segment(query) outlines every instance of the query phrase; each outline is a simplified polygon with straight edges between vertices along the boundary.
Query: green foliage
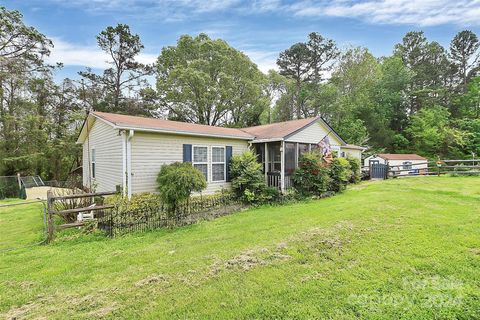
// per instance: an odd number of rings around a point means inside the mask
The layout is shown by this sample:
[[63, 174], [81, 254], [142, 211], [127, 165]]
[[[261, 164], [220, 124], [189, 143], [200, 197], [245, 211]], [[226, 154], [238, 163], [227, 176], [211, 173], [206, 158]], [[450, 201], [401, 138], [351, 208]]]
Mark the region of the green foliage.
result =
[[192, 192], [199, 192], [206, 188], [207, 184], [204, 176], [202, 172], [192, 166], [192, 164], [188, 162], [182, 163], [178, 162], [162, 166], [157, 177], [158, 190], [160, 194], [160, 199], [172, 210], [174, 210], [180, 202], [187, 200], [190, 196]]
[[[315, 87], [322, 82], [324, 72], [330, 71], [334, 61], [339, 54], [339, 50], [333, 40], [325, 38], [316, 32], [309, 33], [307, 42], [296, 43], [286, 50], [280, 53], [277, 62], [280, 70], [280, 74], [292, 80], [295, 84], [291, 86], [289, 94], [290, 108], [287, 113], [281, 112], [279, 114], [283, 120], [290, 120], [294, 115], [298, 118], [309, 116], [309, 99], [315, 91]], [[280, 100], [276, 108], [286, 107], [285, 101]], [[283, 118], [286, 115], [291, 118]]]
[[[166, 106], [171, 119], [210, 125], [248, 126], [258, 124], [261, 115], [269, 104], [262, 90], [265, 82], [265, 77], [245, 54], [231, 47], [223, 40], [213, 40], [203, 33], [195, 37], [184, 35], [179, 38], [176, 45], [163, 48], [157, 62], [157, 86], [158, 92], [162, 92], [162, 102]], [[223, 117], [227, 112], [231, 117]]]
[[422, 109], [416, 115], [411, 118], [410, 126], [405, 130], [410, 139], [414, 151], [419, 149], [419, 153], [430, 158], [444, 158], [451, 154], [458, 154], [458, 149], [463, 148], [465, 133], [462, 131], [450, 126], [449, 117], [450, 114], [446, 108], [439, 106]]
[[270, 195], [271, 190], [266, 191], [266, 186], [264, 174], [262, 172], [262, 165], [257, 162], [257, 156], [252, 151], [248, 150], [240, 155], [234, 155], [231, 160], [230, 169], [230, 173], [232, 180], [232, 189], [235, 195], [240, 199], [248, 203], [255, 203], [260, 202], [263, 198], [263, 194], [265, 191]]
[[162, 198], [160, 194], [152, 193], [134, 193], [129, 201], [127, 197], [120, 194], [110, 196], [105, 199], [105, 203], [109, 204], [113, 204], [117, 206], [120, 213], [125, 212], [133, 213], [148, 210], [160, 209], [162, 204]]
[[125, 24], [117, 24], [115, 27], [109, 26], [96, 37], [99, 48], [109, 56], [112, 67], [105, 70], [101, 76], [88, 69], [79, 73], [84, 79], [91, 82], [92, 87], [102, 92], [98, 101], [95, 102], [93, 106], [97, 111], [103, 111], [116, 112], [135, 115], [140, 114], [149, 115], [151, 110], [156, 105], [137, 103], [143, 108], [138, 108], [132, 97], [126, 96], [126, 92], [133, 92], [148, 96], [148, 83], [144, 76], [153, 74], [153, 67], [145, 64], [139, 63], [136, 59], [144, 47], [138, 35], [132, 33], [129, 26]]
[[350, 178], [348, 182], [351, 183], [359, 183], [361, 179], [361, 162], [360, 160], [356, 158], [355, 158], [350, 157], [346, 158], [350, 166], [351, 174]]
[[328, 171], [330, 179], [329, 189], [330, 191], [339, 192], [344, 191], [352, 175], [352, 171], [348, 160], [344, 158], [334, 158], [332, 162], [329, 164]]
[[329, 170], [326, 164], [321, 159], [319, 152], [315, 151], [303, 153], [299, 160], [299, 166], [295, 171], [293, 175], [293, 186], [301, 196], [319, 195], [327, 191], [330, 183]]

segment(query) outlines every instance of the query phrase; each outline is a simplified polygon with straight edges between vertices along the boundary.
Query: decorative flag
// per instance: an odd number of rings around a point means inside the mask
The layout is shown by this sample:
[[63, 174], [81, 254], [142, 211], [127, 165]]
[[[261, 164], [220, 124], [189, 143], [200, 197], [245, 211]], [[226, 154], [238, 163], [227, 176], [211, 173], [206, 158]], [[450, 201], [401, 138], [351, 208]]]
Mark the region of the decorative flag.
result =
[[330, 143], [328, 136], [325, 136], [318, 144], [318, 146], [322, 155], [323, 160], [329, 163], [333, 160], [333, 155]]

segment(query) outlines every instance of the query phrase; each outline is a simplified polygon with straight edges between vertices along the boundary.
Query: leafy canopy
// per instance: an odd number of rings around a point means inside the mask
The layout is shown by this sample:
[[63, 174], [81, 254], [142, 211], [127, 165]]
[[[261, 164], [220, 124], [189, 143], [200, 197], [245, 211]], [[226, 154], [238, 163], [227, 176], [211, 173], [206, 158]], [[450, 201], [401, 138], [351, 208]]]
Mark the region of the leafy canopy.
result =
[[203, 33], [195, 37], [186, 35], [181, 36], [176, 45], [163, 48], [158, 60], [157, 69], [157, 90], [160, 94], [163, 110], [170, 119], [209, 125], [223, 125], [246, 126], [259, 124], [260, 116], [268, 104], [267, 100], [262, 89], [265, 82], [265, 77], [245, 54], [231, 47], [223, 40], [213, 40]]

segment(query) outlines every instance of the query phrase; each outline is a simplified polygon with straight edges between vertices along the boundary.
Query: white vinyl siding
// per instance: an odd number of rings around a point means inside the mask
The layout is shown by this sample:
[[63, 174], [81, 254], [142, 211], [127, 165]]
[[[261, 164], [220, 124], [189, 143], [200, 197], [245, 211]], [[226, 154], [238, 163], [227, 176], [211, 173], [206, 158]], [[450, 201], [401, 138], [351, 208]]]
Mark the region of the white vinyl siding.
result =
[[328, 133], [328, 137], [332, 146], [334, 145], [339, 146], [343, 144], [335, 135], [333, 132], [329, 133], [330, 129], [326, 126], [319, 120], [296, 133], [285, 140], [289, 142], [298, 142], [303, 143], [318, 144]]
[[[140, 132], [136, 131], [132, 140], [132, 193], [145, 192], [155, 192], [157, 189], [156, 178], [160, 169], [161, 165], [170, 163], [183, 161], [183, 144], [189, 144], [193, 146], [206, 146], [207, 148], [209, 162], [211, 162], [212, 156], [212, 147], [225, 146], [232, 146], [232, 152], [234, 156], [240, 154], [249, 149], [248, 141], [236, 139], [221, 138], [199, 137], [183, 135], [152, 133]], [[211, 172], [207, 187], [202, 194], [210, 194], [221, 190], [230, 188], [230, 182], [211, 182]], [[192, 149], [192, 161], [194, 155]], [[212, 172], [210, 166], [208, 171]]]
[[91, 163], [95, 162], [95, 179], [92, 183], [92, 187], [96, 187], [96, 191], [100, 192], [107, 191], [115, 191], [117, 185], [122, 185], [122, 151], [121, 138], [113, 127], [100, 120], [96, 120], [90, 128], [89, 136], [83, 144], [83, 185], [88, 188], [90, 187], [90, 177], [92, 173], [92, 168]]
[[349, 157], [359, 159], [357, 160], [361, 160], [361, 157], [362, 151], [357, 149], [351, 149], [342, 146], [340, 150], [342, 151], [340, 152], [344, 152], [345, 156], [345, 158]]

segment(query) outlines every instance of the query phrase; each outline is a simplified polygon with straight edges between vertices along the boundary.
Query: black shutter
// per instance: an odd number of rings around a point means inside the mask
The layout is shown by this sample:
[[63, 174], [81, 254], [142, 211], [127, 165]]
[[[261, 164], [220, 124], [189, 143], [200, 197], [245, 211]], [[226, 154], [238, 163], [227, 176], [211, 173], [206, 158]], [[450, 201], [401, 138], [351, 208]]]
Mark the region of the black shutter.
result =
[[183, 144], [183, 162], [192, 162], [192, 145], [190, 144]]
[[225, 160], [226, 164], [226, 180], [227, 182], [231, 181], [230, 174], [230, 163], [232, 155], [232, 146], [226, 146], [226, 155]]

